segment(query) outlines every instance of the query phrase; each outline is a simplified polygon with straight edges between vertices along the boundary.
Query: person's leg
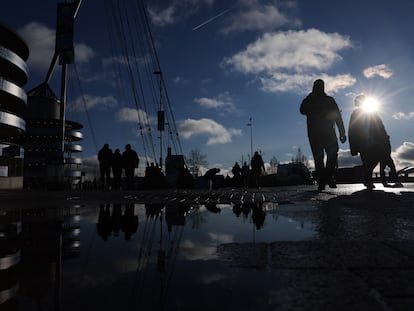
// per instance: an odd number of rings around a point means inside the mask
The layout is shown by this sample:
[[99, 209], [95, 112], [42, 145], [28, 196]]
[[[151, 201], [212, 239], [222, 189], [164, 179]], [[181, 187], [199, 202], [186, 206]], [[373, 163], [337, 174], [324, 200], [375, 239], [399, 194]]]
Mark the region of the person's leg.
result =
[[105, 181], [105, 166], [102, 164], [100, 164], [100, 180], [101, 188], [104, 189]]
[[318, 142], [320, 141], [311, 140], [310, 138], [310, 144], [314, 160], [315, 166], [315, 172], [316, 176], [315, 177], [318, 183], [318, 189], [322, 191], [325, 187], [326, 183], [325, 173], [324, 156], [324, 151], [323, 146]]
[[373, 170], [378, 163], [379, 161], [376, 156], [375, 152], [369, 151], [365, 151], [360, 153], [361, 155], [361, 159], [363, 164], [364, 170], [364, 181], [365, 179], [364, 185], [368, 188], [366, 189], [371, 189], [375, 188], [372, 179]]
[[339, 147], [337, 142], [336, 141], [329, 144], [326, 148], [327, 155], [326, 172], [326, 178], [328, 185], [332, 188], [336, 188], [336, 183], [334, 177], [335, 168], [337, 167], [338, 153], [338, 151]]

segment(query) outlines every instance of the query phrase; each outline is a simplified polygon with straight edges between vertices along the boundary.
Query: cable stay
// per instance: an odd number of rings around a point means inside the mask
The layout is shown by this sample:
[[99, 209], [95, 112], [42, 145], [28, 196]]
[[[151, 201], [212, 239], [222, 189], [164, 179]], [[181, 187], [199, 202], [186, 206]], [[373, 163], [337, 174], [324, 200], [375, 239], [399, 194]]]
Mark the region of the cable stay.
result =
[[[137, 115], [137, 121], [138, 133], [141, 137], [143, 149], [147, 164], [154, 162], [162, 168], [163, 164], [163, 155], [170, 154], [172, 148], [176, 154], [182, 154], [182, 148], [171, 104], [167, 90], [150, 25], [144, 1], [110, 0], [106, 0], [105, 5], [106, 13], [109, 20], [108, 24], [112, 57], [116, 76], [116, 83], [124, 102], [133, 102]], [[153, 136], [154, 116], [157, 116], [157, 127], [159, 144]], [[159, 152], [155, 151], [158, 144]]]

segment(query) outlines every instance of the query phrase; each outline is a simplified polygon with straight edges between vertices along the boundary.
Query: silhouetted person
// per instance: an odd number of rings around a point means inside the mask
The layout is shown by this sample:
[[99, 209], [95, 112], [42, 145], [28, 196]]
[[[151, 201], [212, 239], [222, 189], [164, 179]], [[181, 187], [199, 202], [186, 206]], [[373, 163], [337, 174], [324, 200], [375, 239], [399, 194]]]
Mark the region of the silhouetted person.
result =
[[380, 162], [380, 172], [382, 181], [386, 187], [387, 184], [385, 177], [385, 166], [389, 166], [391, 170], [390, 176], [397, 182], [397, 175], [394, 163], [391, 157], [391, 149], [389, 137], [381, 119], [377, 112], [365, 112], [362, 107], [366, 96], [362, 94], [355, 97], [355, 108], [350, 117], [349, 130], [348, 134], [351, 154], [356, 156], [359, 152], [363, 164], [364, 172], [364, 185], [369, 189], [375, 188], [372, 179], [373, 170]]
[[252, 218], [253, 222], [256, 226], [257, 231], [263, 227], [266, 215], [266, 213], [264, 209], [263, 208], [263, 204], [261, 203], [254, 203], [256, 204], [252, 204]]
[[204, 175], [205, 178], [211, 182], [211, 189], [215, 189], [216, 185], [216, 174], [220, 172], [220, 169], [216, 168], [211, 168], [213, 169], [209, 169]]
[[104, 146], [100, 149], [98, 153], [98, 157], [100, 173], [100, 180], [102, 188], [105, 189], [106, 186], [109, 187], [110, 181], [110, 173], [112, 157], [112, 150], [110, 149], [108, 144], [104, 144]]
[[167, 182], [163, 173], [160, 167], [152, 162], [150, 165], [146, 167], [144, 181], [144, 187], [147, 189], [160, 189], [167, 188]]
[[207, 210], [213, 213], [220, 213], [221, 211], [221, 209], [217, 207], [218, 206], [214, 203], [206, 203], [205, 206]]
[[110, 209], [110, 205], [108, 203], [106, 206], [102, 204], [101, 206], [100, 204], [100, 209], [98, 218], [98, 222], [96, 225], [98, 235], [105, 241], [107, 241], [109, 236], [110, 236], [112, 230], [111, 223]]
[[115, 151], [112, 158], [112, 163], [113, 183], [113, 188], [117, 190], [120, 189], [121, 183], [122, 174], [123, 164], [122, 154], [121, 154], [119, 149], [115, 149]]
[[387, 181], [385, 170], [387, 166], [390, 168], [389, 177], [391, 181], [395, 182], [396, 183], [392, 186], [396, 186], [400, 187], [403, 185], [398, 181], [398, 177], [395, 165], [393, 160], [391, 156], [391, 146], [389, 138], [388, 137], [388, 141], [384, 147], [384, 152], [381, 157], [380, 162], [380, 172], [381, 180], [383, 184], [386, 188], [390, 186]]
[[241, 168], [237, 161], [235, 163], [232, 169], [234, 184], [236, 186], [240, 186], [242, 178]]
[[114, 236], [118, 236], [122, 226], [122, 213], [121, 204], [114, 204], [113, 207], [111, 217], [111, 223], [112, 229]]
[[250, 169], [247, 163], [248, 162], [244, 162], [242, 167], [241, 170], [242, 177], [243, 181], [243, 187], [246, 188], [248, 187], [250, 173]]
[[[334, 98], [326, 94], [324, 90], [324, 81], [320, 79], [314, 81], [312, 92], [302, 101], [300, 108], [300, 113], [306, 115], [307, 119], [307, 128], [308, 136], [315, 164], [315, 176], [318, 183], [318, 190], [324, 190], [327, 183], [332, 188], [336, 188], [336, 184], [334, 178], [334, 170], [337, 165], [338, 151], [339, 147], [335, 129], [335, 124], [339, 131], [341, 144], [346, 141], [345, 129], [340, 111]], [[327, 157], [326, 166], [324, 162], [325, 151]]]
[[125, 172], [127, 187], [128, 189], [132, 189], [133, 187], [135, 172], [135, 168], [137, 168], [139, 164], [139, 159], [137, 154], [136, 151], [132, 150], [131, 146], [132, 145], [128, 144], [125, 147], [125, 151], [123, 152], [122, 157], [123, 165]]
[[138, 226], [139, 223], [138, 216], [134, 214], [134, 204], [126, 204], [125, 209], [124, 215], [122, 217], [122, 231], [124, 232], [125, 236], [125, 240], [130, 240], [132, 235], [132, 234], [136, 233]]
[[235, 217], [239, 217], [242, 211], [242, 207], [241, 203], [236, 203], [238, 204], [234, 204], [232, 209], [234, 214], [237, 216]]
[[251, 160], [251, 173], [256, 187], [260, 187], [260, 178], [262, 174], [265, 170], [264, 163], [262, 158], [260, 154], [256, 151], [254, 154], [254, 155]]

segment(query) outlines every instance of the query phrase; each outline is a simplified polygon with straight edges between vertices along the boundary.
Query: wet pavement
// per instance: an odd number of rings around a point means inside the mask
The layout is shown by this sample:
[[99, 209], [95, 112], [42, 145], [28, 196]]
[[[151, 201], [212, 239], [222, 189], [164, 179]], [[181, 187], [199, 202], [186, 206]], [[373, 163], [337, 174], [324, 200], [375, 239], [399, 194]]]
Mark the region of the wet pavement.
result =
[[414, 299], [414, 185], [406, 183], [403, 188], [384, 188], [379, 183], [374, 191], [365, 191], [361, 185], [338, 185], [338, 188], [317, 192], [315, 186], [285, 187], [257, 189], [219, 189], [212, 191], [64, 192], [0, 192], [0, 310], [134, 310], [138, 309], [161, 310], [310, 310], [411, 310]]

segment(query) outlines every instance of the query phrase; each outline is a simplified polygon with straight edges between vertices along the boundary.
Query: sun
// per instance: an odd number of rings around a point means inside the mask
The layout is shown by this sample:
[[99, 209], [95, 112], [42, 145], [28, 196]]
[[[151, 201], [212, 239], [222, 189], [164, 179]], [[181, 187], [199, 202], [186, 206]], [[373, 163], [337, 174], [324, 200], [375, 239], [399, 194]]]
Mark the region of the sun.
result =
[[363, 101], [361, 106], [364, 111], [370, 113], [378, 112], [380, 104], [378, 100], [377, 99], [373, 97], [367, 96]]

